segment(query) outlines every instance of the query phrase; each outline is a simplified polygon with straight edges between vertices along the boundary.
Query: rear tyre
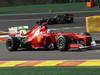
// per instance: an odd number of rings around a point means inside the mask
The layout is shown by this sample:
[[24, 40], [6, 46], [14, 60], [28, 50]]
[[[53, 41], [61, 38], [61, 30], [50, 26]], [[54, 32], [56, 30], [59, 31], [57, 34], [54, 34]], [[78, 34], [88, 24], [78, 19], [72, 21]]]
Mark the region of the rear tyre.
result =
[[11, 39], [8, 39], [6, 42], [6, 48], [10, 51], [16, 51], [19, 47], [20, 43], [18, 39], [15, 37], [11, 37]]
[[47, 22], [48, 25], [52, 25], [53, 23], [52, 24], [52, 19], [48, 19]]
[[73, 23], [74, 21], [72, 17], [69, 22], [69, 23]]
[[61, 51], [67, 51], [69, 48], [69, 41], [70, 39], [66, 36], [59, 36], [57, 39], [57, 49], [59, 49]]

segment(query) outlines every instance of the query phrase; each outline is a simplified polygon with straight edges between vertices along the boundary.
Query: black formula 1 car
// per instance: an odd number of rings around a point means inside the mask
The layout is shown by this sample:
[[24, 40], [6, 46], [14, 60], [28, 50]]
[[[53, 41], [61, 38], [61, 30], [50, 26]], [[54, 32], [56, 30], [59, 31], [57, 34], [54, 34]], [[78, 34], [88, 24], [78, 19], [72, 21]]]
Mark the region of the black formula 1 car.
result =
[[73, 23], [74, 20], [73, 15], [74, 14], [65, 14], [63, 15], [57, 15], [51, 18], [43, 18], [35, 23], [42, 25], [40, 24], [43, 24], [44, 22], [47, 23], [48, 25], [55, 24], [62, 24], [69, 23]]

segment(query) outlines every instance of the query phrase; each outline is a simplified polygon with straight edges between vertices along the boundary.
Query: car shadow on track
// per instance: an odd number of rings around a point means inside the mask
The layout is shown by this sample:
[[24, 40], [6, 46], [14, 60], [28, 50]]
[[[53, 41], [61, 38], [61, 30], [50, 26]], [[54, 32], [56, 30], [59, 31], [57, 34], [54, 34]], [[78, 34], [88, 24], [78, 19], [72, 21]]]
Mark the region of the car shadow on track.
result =
[[19, 51], [58, 51], [54, 49], [31, 49], [27, 48], [24, 48], [16, 50], [16, 52]]
[[[74, 50], [74, 49], [64, 51], [60, 51], [56, 49], [30, 49], [26, 48], [22, 48], [17, 50], [16, 49], [16, 53], [18, 51], [53, 51], [66, 52], [84, 52], [91, 51], [100, 50], [100, 48], [90, 49], [78, 49]], [[12, 50], [12, 52], [13, 52], [13, 51]]]
[[84, 52], [91, 51], [100, 50], [100, 48], [93, 48], [91, 49], [84, 49], [74, 50], [70, 50], [67, 52]]

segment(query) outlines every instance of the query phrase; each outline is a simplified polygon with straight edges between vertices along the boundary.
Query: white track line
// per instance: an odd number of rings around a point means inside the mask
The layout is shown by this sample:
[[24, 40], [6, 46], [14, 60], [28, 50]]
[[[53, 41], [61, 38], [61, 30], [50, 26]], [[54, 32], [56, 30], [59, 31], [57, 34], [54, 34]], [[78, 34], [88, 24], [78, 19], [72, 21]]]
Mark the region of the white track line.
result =
[[0, 38], [9, 38], [9, 35], [0, 35]]
[[[0, 20], [0, 22], [4, 22], [15, 21], [25, 21], [36, 20], [34, 21], [40, 20], [40, 18], [38, 19], [21, 19], [9, 20]], [[75, 19], [80, 19], [85, 17], [75, 17]]]

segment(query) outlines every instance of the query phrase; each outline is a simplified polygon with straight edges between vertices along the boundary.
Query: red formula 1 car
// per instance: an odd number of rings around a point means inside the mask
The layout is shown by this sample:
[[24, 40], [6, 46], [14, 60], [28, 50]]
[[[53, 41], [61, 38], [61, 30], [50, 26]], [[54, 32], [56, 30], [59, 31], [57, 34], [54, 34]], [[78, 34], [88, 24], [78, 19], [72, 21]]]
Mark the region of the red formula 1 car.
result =
[[77, 49], [84, 48], [91, 48], [89, 47], [94, 46], [96, 45], [94, 41], [94, 43], [92, 42], [92, 38], [89, 33], [80, 34], [74, 33], [67, 33], [57, 32], [59, 33], [52, 32], [48, 29], [47, 28], [47, 27], [43, 25], [44, 26], [35, 26], [31, 29], [25, 34], [24, 33], [20, 31], [22, 33], [11, 33], [9, 34], [10, 38], [6, 41], [6, 46], [9, 51], [14, 51], [19, 49], [17, 48], [28, 48], [26, 47], [36, 49], [42, 48], [53, 49], [57, 49], [61, 51], [66, 51], [70, 49], [71, 48], [79, 48]]

